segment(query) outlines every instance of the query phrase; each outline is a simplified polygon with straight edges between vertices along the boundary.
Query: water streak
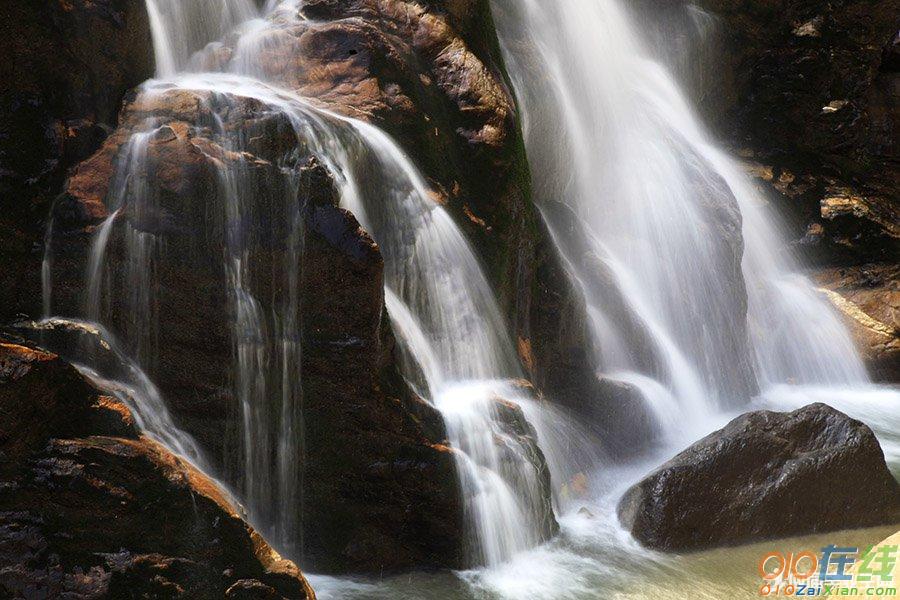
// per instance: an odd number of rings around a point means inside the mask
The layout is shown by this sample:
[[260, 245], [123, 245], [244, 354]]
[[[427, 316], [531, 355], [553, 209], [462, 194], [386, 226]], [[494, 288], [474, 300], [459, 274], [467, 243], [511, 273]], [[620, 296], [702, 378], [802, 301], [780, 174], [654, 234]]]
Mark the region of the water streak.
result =
[[[554, 237], [575, 282], [595, 312], [592, 321], [598, 374], [626, 373], [632, 383], [654, 379], [677, 401], [682, 419], [666, 419], [673, 430], [749, 400], [759, 388], [782, 382], [864, 383], [868, 380], [850, 339], [832, 308], [815, 294], [790, 257], [776, 250], [785, 246], [764, 202], [736, 164], [713, 144], [669, 74], [650, 58], [627, 16], [613, 0], [567, 0], [553, 5], [535, 0], [516, 1], [494, 0], [493, 6], [504, 52], [522, 110], [527, 150], [534, 168], [536, 198], [551, 229], [562, 230], [561, 214], [573, 215], [582, 233], [571, 238]], [[614, 325], [636, 321], [642, 334], [652, 340], [651, 356], [637, 346], [634, 332]], [[657, 386], [638, 385], [658, 409], [661, 395]], [[624, 306], [609, 301], [610, 283]]]

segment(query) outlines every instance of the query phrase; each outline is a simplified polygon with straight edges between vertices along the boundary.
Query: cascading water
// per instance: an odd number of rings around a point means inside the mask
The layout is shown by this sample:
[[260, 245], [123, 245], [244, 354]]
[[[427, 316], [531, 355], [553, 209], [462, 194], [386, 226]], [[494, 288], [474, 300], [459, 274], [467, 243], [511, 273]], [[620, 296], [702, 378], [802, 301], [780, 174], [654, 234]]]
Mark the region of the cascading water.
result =
[[[527, 149], [535, 177], [536, 199], [552, 231], [563, 230], [561, 214], [574, 213], [584, 233], [573, 238], [555, 235], [556, 242], [597, 318], [592, 319], [598, 373], [629, 380], [646, 394], [645, 377], [657, 380], [678, 401], [683, 418], [666, 421], [676, 427], [707, 418], [713, 410], [740, 405], [761, 388], [780, 382], [847, 384], [866, 382], [866, 375], [850, 339], [833, 310], [796, 271], [789, 257], [777, 252], [783, 245], [761, 199], [733, 162], [712, 144], [672, 79], [643, 49], [624, 13], [613, 0], [569, 0], [561, 6], [533, 0], [513, 2], [493, 1], [501, 41], [522, 110]], [[649, 353], [636, 350], [630, 331], [616, 324], [633, 321], [652, 341]], [[612, 286], [625, 307], [607, 302], [603, 286]]]
[[254, 18], [258, 14], [253, 0], [146, 0], [146, 6], [150, 22], [153, 41], [157, 77], [171, 77], [188, 67], [193, 54], [208, 43], [215, 42], [238, 25]]
[[[235, 398], [241, 418], [242, 455], [234, 483], [252, 518], [277, 546], [291, 551], [303, 544], [296, 508], [303, 502], [299, 462], [303, 455], [299, 282], [304, 244], [297, 195], [296, 154], [288, 151], [277, 162], [278, 174], [263, 183], [254, 179], [243, 152], [253, 140], [226, 125], [227, 114], [247, 99], [286, 119], [298, 143], [331, 169], [342, 200], [378, 242], [385, 258], [385, 298], [408, 380], [443, 413], [456, 454], [472, 541], [471, 560], [492, 568], [369, 584], [319, 578], [319, 597], [356, 598], [433, 597], [468, 598], [472, 596], [590, 598], [629, 590], [627, 581], [670, 571], [670, 561], [638, 548], [618, 526], [612, 506], [624, 487], [688, 440], [722, 423], [729, 411], [763, 388], [771, 405], [789, 405], [807, 397], [796, 383], [842, 386], [865, 383], [865, 373], [837, 319], [785, 256], [778, 255], [779, 239], [758, 197], [729, 159], [710, 142], [671, 78], [645, 55], [626, 18], [611, 0], [491, 0], [520, 104], [537, 200], [575, 284], [584, 294], [590, 316], [598, 376], [618, 379], [638, 389], [663, 429], [665, 446], [639, 466], [607, 464], [574, 500], [553, 488], [563, 534], [532, 550], [547, 537], [544, 475], [536, 467], [535, 449], [509, 430], [516, 413], [505, 401], [517, 403], [532, 426], [556, 484], [598, 462], [579, 439], [578, 429], [514, 383], [520, 369], [504, 321], [477, 257], [446, 210], [434, 201], [409, 157], [379, 128], [316, 107], [265, 71], [262, 54], [276, 46], [279, 28], [296, 24], [301, 0], [268, 1], [261, 15], [251, 0], [148, 0], [159, 77], [141, 88], [145, 95], [200, 91], [214, 131], [231, 160], [218, 163], [214, 186], [224, 245], [223, 267], [228, 277]], [[139, 381], [123, 387], [94, 371], [94, 380], [122, 390], [149, 433], [203, 465], [194, 441], [178, 432], [158, 392], [138, 365], [153, 367], [155, 266], [165, 259], [165, 246], [134, 224], [157, 201], [147, 184], [146, 149], [160, 126], [150, 118], [121, 149], [107, 204], [109, 218], [96, 229], [87, 274], [84, 316], [103, 322], [111, 277], [107, 247], [122, 229], [133, 319], [121, 334]], [[259, 195], [274, 199], [271, 217], [285, 229], [283, 252], [267, 272], [284, 292], [265, 295], [259, 285], [259, 241], [251, 233]], [[45, 308], [50, 315], [52, 255], [44, 266]], [[579, 234], [563, 236], [561, 224], [575, 214]], [[819, 386], [816, 398], [831, 401], [840, 388]], [[893, 391], [872, 394], [881, 403], [895, 400]]]
[[[544, 458], [536, 446], [524, 446], [517, 428], [535, 422], [554, 476], [565, 466], [573, 432], [558, 425], [561, 419], [507, 380], [520, 376], [518, 362], [492, 291], [471, 248], [447, 211], [432, 199], [420, 174], [396, 143], [376, 127], [317, 108], [266, 74], [263, 54], [276, 43], [279, 29], [300, 22], [298, 1], [267, 4], [265, 18], [258, 18], [251, 3], [234, 0], [187, 2], [148, 0], [159, 78], [142, 86], [141, 95], [149, 104], [179, 90], [195, 93], [212, 122], [207, 125], [229, 160], [217, 160], [214, 187], [217, 213], [207, 217], [224, 225], [224, 268], [230, 286], [235, 398], [239, 409], [242, 446], [239, 474], [232, 476], [253, 520], [273, 542], [295, 555], [303, 540], [297, 517], [302, 499], [298, 462], [303, 446], [299, 284], [303, 246], [295, 149], [278, 160], [279, 175], [261, 184], [244, 157], [252, 134], [230, 128], [225, 121], [244, 99], [260, 103], [264, 111], [287, 119], [299, 146], [318, 157], [333, 173], [342, 202], [377, 239], [384, 255], [387, 307], [406, 354], [405, 373], [444, 415], [451, 443], [455, 448], [471, 534], [470, 559], [474, 564], [497, 564], [545, 539], [554, 529], [546, 471], [539, 470]], [[160, 239], [136, 225], [158, 200], [149, 179], [148, 148], [155, 136], [166, 135], [151, 115], [122, 146], [107, 201], [109, 215], [94, 235], [87, 272], [85, 315], [92, 320], [105, 321], [111, 276], [108, 249], [118, 227], [124, 228], [129, 321], [123, 338], [141, 366], [153, 364], [153, 340], [159, 315], [154, 313], [155, 263], [166, 260]], [[260, 197], [278, 197], [271, 219], [287, 229], [283, 263], [266, 272], [280, 282], [281, 296], [265, 298], [257, 282], [263, 266], [256, 262], [264, 241], [254, 234]], [[217, 38], [235, 27], [223, 62]], [[515, 401], [528, 415], [519, 419], [505, 401]], [[503, 423], [500, 410], [511, 413]]]

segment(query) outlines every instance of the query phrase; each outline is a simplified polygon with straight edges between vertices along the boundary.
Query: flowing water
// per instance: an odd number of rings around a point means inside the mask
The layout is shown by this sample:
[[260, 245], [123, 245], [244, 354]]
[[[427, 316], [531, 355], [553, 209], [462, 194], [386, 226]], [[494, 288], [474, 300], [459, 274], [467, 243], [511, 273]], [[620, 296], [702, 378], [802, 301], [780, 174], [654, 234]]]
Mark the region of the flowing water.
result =
[[[729, 157], [713, 144], [672, 77], [650, 57], [625, 13], [611, 0], [491, 0], [504, 53], [521, 110], [536, 199], [573, 283], [587, 302], [597, 376], [624, 382], [639, 390], [661, 433], [653, 452], [632, 463], [616, 463], [591, 446], [579, 428], [515, 381], [521, 374], [504, 320], [474, 251], [445, 209], [434, 201], [413, 162], [389, 136], [371, 125], [326, 111], [267, 75], [263, 60], [282, 28], [298, 24], [300, 0], [270, 0], [260, 12], [250, 0], [148, 0], [158, 77], [142, 86], [143, 95], [202, 91], [211, 127], [233, 160], [217, 168], [213, 222], [221, 223], [232, 321], [234, 392], [240, 414], [241, 466], [230, 482], [254, 521], [278, 548], [295, 557], [302, 542], [296, 507], [304, 502], [298, 459], [303, 457], [303, 398], [300, 377], [300, 282], [303, 244], [296, 147], [277, 161], [276, 173], [260, 185], [244, 157], [253, 140], [227, 126], [228, 116], [247, 98], [287, 120], [300, 147], [318, 157], [333, 173], [341, 199], [378, 242], [385, 259], [385, 302], [402, 351], [404, 375], [444, 415], [465, 495], [472, 561], [486, 566], [460, 573], [416, 574], [377, 581], [311, 577], [320, 598], [657, 598], [664, 590], [705, 599], [754, 595], [757, 546], [681, 557], [660, 555], [640, 548], [618, 524], [614, 505], [626, 487], [691, 441], [727, 422], [754, 395], [759, 406], [794, 407], [820, 399], [864, 420], [876, 430], [895, 469], [900, 460], [898, 392], [868, 385], [865, 372], [836, 314], [797, 271], [762, 200]], [[122, 345], [138, 381], [114, 382], [84, 366], [85, 372], [127, 397], [145, 426], [172, 449], [206, 465], [191, 439], [179, 431], [143, 369], [153, 372], [159, 314], [154, 313], [158, 265], [167, 257], [164, 241], [132, 225], [159, 200], [146, 181], [147, 146], [160, 125], [148, 119], [122, 147], [107, 203], [109, 217], [96, 229], [86, 270], [83, 318], [103, 323], [108, 317], [111, 279], [122, 271], [130, 289]], [[532, 427], [551, 473], [553, 503], [562, 531], [550, 541], [533, 449], [510, 432], [502, 401], [515, 401]], [[284, 228], [284, 251], [274, 265], [258, 263], [262, 240], [254, 238], [255, 197], [273, 198], [270, 217]], [[124, 241], [126, 269], [112, 271], [108, 249], [117, 234]], [[43, 269], [45, 313], [53, 309], [50, 252]], [[267, 294], [258, 284], [263, 268], [283, 292]], [[872, 542], [886, 531], [834, 534]], [[792, 540], [783, 547], [801, 547], [810, 540]], [[233, 51], [219, 60], [224, 43]]]
[[[296, 516], [303, 501], [298, 462], [303, 445], [299, 286], [303, 246], [295, 151], [286, 152], [273, 179], [259, 182], [245, 156], [254, 134], [230, 127], [227, 120], [248, 98], [289, 121], [299, 146], [317, 156], [333, 173], [343, 203], [378, 240], [385, 259], [385, 292], [390, 313], [404, 348], [406, 374], [445, 416], [451, 444], [462, 451], [457, 454], [470, 532], [470, 561], [494, 566], [546, 539], [550, 509], [541, 498], [541, 472], [533, 452], [498, 417], [498, 402], [514, 400], [540, 429], [542, 445], [553, 468], [562, 468], [575, 451], [576, 427], [559, 427], [560, 418], [510, 381], [521, 374], [494, 295], [468, 242], [445, 209], [433, 200], [415, 166], [390, 137], [373, 126], [325, 111], [265, 76], [263, 59], [279, 29], [299, 24], [298, 2], [269, 3], [265, 18], [239, 2], [175, 3], [149, 0], [159, 78], [142, 85], [141, 94], [148, 103], [183, 89], [197, 94], [212, 131], [228, 159], [217, 162], [212, 223], [224, 223], [224, 268], [229, 284], [232, 322], [234, 393], [240, 413], [241, 467], [231, 478], [253, 521], [281, 549], [297, 557], [303, 539]], [[120, 150], [106, 203], [110, 213], [94, 233], [85, 279], [84, 317], [96, 322], [111, 318], [109, 303], [111, 280], [119, 273], [108, 254], [117, 227], [123, 227], [127, 326], [123, 336], [133, 358], [152, 371], [159, 315], [155, 313], [156, 264], [167, 259], [162, 237], [136, 228], [144, 213], [155, 211], [160, 200], [149, 180], [148, 148], [155, 136], [164, 134], [153, 115], [135, 126], [135, 131]], [[273, 220], [287, 226], [283, 264], [272, 269], [257, 261], [265, 240], [256, 238], [259, 199], [275, 197]], [[205, 70], [223, 47], [215, 38], [232, 28], [233, 53], [212, 72]], [[268, 297], [258, 283], [262, 272], [280, 282], [281, 297]], [[52, 292], [51, 282], [45, 282], [48, 299]], [[242, 24], [234, 16], [250, 15]]]

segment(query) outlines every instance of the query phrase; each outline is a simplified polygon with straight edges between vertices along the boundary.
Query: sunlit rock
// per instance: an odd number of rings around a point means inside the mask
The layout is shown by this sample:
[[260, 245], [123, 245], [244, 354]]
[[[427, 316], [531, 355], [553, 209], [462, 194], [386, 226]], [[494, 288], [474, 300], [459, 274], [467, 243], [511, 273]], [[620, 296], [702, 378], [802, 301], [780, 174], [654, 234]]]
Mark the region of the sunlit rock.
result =
[[315, 595], [294, 564], [282, 559], [241, 517], [225, 493], [195, 467], [137, 431], [130, 410], [89, 383], [73, 367], [52, 354], [14, 344], [0, 343], [0, 479], [0, 596], [19, 597], [120, 598], [132, 595], [216, 600], [240, 580], [271, 589], [277, 598], [314, 599]]

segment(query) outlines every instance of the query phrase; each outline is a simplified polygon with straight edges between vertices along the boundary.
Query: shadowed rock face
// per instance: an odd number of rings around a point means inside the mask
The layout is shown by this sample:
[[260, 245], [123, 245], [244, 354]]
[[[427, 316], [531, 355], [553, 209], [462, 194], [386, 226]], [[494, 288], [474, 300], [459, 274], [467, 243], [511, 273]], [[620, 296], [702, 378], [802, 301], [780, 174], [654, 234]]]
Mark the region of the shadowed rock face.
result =
[[900, 522], [900, 487], [888, 471], [881, 448], [870, 428], [823, 404], [813, 404], [790, 413], [763, 411], [747, 413], [687, 449], [627, 491], [618, 508], [619, 518], [636, 539], [649, 548], [672, 551], [690, 551], [773, 538]]
[[43, 236], [44, 219], [52, 199], [58, 193], [68, 168], [94, 153], [114, 125], [124, 92], [153, 74], [153, 53], [149, 25], [143, 0], [53, 0], [46, 2], [11, 0], [4, 3], [3, 20], [0, 24], [0, 50], [7, 58], [0, 67], [0, 239], [0, 317], [7, 319], [19, 312], [36, 316], [40, 307], [40, 252], [37, 248]]
[[294, 564], [281, 559], [251, 527], [243, 521], [217, 486], [200, 472], [136, 430], [131, 413], [124, 405], [90, 385], [76, 370], [53, 354], [10, 343], [0, 343], [0, 565], [0, 594], [11, 597], [120, 598], [127, 597], [206, 598], [271, 598], [314, 599], [314, 594]]

